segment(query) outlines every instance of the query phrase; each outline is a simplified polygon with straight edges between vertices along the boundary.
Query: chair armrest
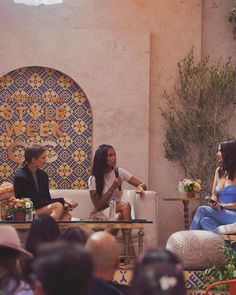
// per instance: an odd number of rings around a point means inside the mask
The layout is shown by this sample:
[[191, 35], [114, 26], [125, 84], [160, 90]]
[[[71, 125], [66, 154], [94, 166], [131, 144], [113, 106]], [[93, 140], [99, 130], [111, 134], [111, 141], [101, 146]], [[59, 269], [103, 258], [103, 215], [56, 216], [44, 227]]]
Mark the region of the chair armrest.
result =
[[236, 232], [236, 223], [232, 223], [232, 224], [221, 225], [217, 227], [217, 229], [220, 235], [221, 233], [221, 235], [234, 234], [235, 236]]
[[159, 235], [158, 224], [159, 226], [158, 217], [158, 211], [157, 192], [151, 191], [145, 191], [143, 195], [136, 194], [135, 197], [134, 208], [135, 218], [140, 219], [144, 219], [148, 220], [153, 221], [153, 224], [148, 224], [144, 225], [145, 237], [145, 241], [146, 245], [145, 246], [149, 248], [152, 247], [157, 247], [159, 244]]

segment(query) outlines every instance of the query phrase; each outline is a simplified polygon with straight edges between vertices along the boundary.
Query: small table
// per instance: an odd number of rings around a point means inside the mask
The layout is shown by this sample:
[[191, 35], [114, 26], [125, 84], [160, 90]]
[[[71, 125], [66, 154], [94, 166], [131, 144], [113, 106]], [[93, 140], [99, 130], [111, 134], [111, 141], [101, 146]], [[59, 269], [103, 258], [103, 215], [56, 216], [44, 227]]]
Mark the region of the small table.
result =
[[[144, 224], [151, 224], [154, 222], [143, 219], [142, 220], [120, 221], [98, 221], [90, 220], [68, 221], [57, 221], [60, 229], [65, 229], [69, 227], [85, 227], [93, 229], [93, 228], [100, 229], [120, 229], [124, 230], [125, 257], [128, 257], [129, 247], [128, 238], [129, 240], [129, 230], [134, 229], [138, 229], [138, 238], [139, 254], [143, 253], [143, 244], [144, 228]], [[29, 230], [32, 222], [28, 221], [0, 221], [0, 226], [8, 224], [8, 225], [12, 225], [15, 229], [20, 230]]]
[[167, 201], [182, 201], [184, 207], [183, 211], [184, 209], [184, 221], [185, 229], [188, 230], [189, 228], [189, 201], [195, 201], [200, 199], [197, 197], [192, 198], [182, 197], [176, 197], [174, 198], [165, 198], [162, 200]]

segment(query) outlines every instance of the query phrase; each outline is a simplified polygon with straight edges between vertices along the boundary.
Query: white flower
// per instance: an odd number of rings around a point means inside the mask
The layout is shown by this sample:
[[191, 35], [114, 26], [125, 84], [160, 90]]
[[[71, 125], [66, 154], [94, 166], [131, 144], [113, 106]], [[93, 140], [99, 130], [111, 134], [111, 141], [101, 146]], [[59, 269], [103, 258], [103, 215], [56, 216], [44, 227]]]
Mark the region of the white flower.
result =
[[159, 280], [161, 288], [162, 291], [163, 289], [163, 291], [167, 290], [171, 287], [172, 287], [176, 286], [177, 282], [177, 279], [174, 277], [172, 277], [162, 276]]
[[1, 184], [1, 188], [2, 187], [12, 186], [12, 184], [8, 182], [4, 182]]
[[25, 205], [26, 208], [28, 209], [32, 207], [32, 204], [31, 203], [27, 201]]

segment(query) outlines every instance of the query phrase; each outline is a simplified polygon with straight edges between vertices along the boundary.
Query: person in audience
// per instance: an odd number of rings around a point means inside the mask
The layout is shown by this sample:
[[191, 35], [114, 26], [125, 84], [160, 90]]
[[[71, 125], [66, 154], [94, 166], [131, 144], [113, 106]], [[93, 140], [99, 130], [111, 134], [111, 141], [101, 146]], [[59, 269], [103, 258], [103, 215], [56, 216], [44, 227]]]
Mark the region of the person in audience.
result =
[[68, 212], [77, 206], [77, 203], [69, 199], [65, 198], [60, 198], [52, 199], [49, 190], [49, 181], [47, 173], [41, 169], [45, 164], [47, 160], [47, 153], [46, 149], [42, 145], [35, 144], [31, 146], [26, 148], [25, 153], [25, 160], [22, 167], [17, 171], [14, 177], [14, 190], [16, 198], [30, 198], [32, 201], [36, 210], [36, 215], [42, 215], [46, 214], [50, 215], [57, 220], [63, 219], [64, 220], [70, 220], [71, 216]]
[[217, 155], [217, 159], [220, 165], [216, 170], [214, 180], [211, 199], [209, 202], [209, 206], [200, 206], [197, 210], [194, 216], [192, 223], [190, 227], [191, 230], [206, 230], [214, 232], [219, 233], [217, 228], [218, 226], [232, 223], [236, 222], [236, 141], [232, 140], [230, 141], [224, 141], [219, 145]]
[[[44, 243], [49, 242], [53, 242], [59, 239], [60, 234], [60, 230], [58, 225], [54, 218], [49, 215], [42, 215], [34, 218], [31, 225], [27, 238], [25, 246], [26, 250], [33, 254], [34, 257], [36, 257], [38, 248]], [[23, 274], [26, 281], [30, 283], [30, 274], [32, 269], [32, 265], [34, 258], [24, 258], [26, 259], [22, 259], [22, 264]]]
[[49, 215], [41, 215], [43, 216], [38, 216], [34, 218], [31, 225], [26, 242], [26, 249], [30, 252], [35, 256], [37, 252], [37, 248], [43, 243], [47, 242], [51, 242], [55, 241], [59, 238], [60, 234], [60, 230], [57, 221]]
[[16, 231], [12, 226], [8, 225], [2, 225], [0, 228], [0, 294], [15, 295], [33, 295], [33, 291], [31, 289], [29, 285], [24, 282], [22, 277], [20, 265], [20, 257], [23, 256], [32, 257], [32, 254], [22, 248], [20, 244], [20, 240], [18, 235]]
[[82, 228], [78, 227], [67, 227], [62, 233], [60, 237], [60, 239], [65, 241], [71, 243], [73, 242], [81, 245], [85, 245], [88, 238], [88, 235]]
[[165, 250], [149, 249], [144, 255], [140, 257], [135, 267], [132, 285], [129, 290], [128, 294], [141, 295], [147, 294], [154, 295], [185, 295], [185, 287], [183, 273], [183, 267], [181, 261], [173, 253], [168, 250], [164, 249]]
[[181, 271], [183, 268], [182, 264], [178, 257], [170, 251], [166, 249], [162, 250], [152, 249], [147, 250], [144, 255], [140, 256], [137, 266], [137, 267], [141, 266], [142, 267], [144, 265], [158, 262], [166, 262], [172, 264]]
[[89, 285], [92, 275], [93, 266], [91, 257], [87, 251], [82, 247], [74, 243], [70, 244], [65, 242], [60, 241], [40, 247], [38, 254], [33, 264], [32, 278], [34, 282], [35, 294], [40, 295], [66, 295], [64, 294], [73, 295], [87, 295]]
[[[125, 202], [121, 201], [122, 189], [122, 185], [123, 181], [125, 181], [132, 185], [136, 187], [136, 192], [142, 194], [145, 189], [146, 191], [146, 185], [137, 179], [133, 176], [127, 171], [122, 168], [116, 168], [116, 153], [113, 147], [109, 145], [103, 144], [98, 147], [95, 153], [92, 169], [92, 174], [89, 178], [88, 183], [91, 199], [94, 205], [94, 209], [91, 214], [92, 219], [109, 220], [109, 203], [112, 198], [115, 198], [116, 202], [116, 220], [131, 220], [131, 207], [129, 202]], [[129, 246], [130, 255], [133, 256], [134, 254], [134, 249], [132, 243], [131, 237], [131, 233], [129, 233]], [[113, 231], [113, 235], [117, 233], [117, 231]]]
[[135, 269], [132, 285], [130, 288], [129, 293], [131, 295], [147, 295], [145, 294], [152, 295], [185, 295], [186, 293], [184, 281], [183, 273], [177, 269], [173, 263], [163, 261], [161, 262], [155, 262], [142, 265], [144, 266], [139, 265], [136, 271]]
[[119, 263], [119, 250], [118, 243], [113, 235], [107, 232], [103, 231], [99, 231], [92, 234], [88, 239], [85, 247], [91, 254], [93, 261], [94, 265], [93, 278], [90, 286], [90, 290], [89, 295], [100, 295], [104, 294], [109, 295], [117, 295], [122, 294], [112, 283], [113, 276], [116, 269]]

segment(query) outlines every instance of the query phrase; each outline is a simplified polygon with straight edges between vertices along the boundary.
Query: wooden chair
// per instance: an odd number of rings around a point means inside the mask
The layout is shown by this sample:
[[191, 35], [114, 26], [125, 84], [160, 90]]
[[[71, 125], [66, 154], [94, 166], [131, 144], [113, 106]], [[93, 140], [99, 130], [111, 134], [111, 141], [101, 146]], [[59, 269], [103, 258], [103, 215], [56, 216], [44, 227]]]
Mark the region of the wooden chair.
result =
[[216, 286], [224, 284], [229, 284], [229, 295], [235, 295], [236, 293], [236, 279], [231, 279], [229, 280], [224, 280], [213, 283], [207, 286], [206, 290], [205, 291], [205, 295], [209, 295], [209, 290], [215, 287]]

